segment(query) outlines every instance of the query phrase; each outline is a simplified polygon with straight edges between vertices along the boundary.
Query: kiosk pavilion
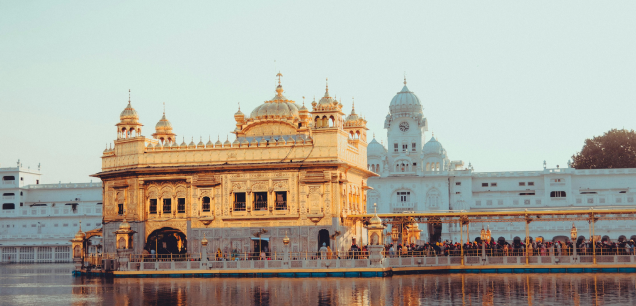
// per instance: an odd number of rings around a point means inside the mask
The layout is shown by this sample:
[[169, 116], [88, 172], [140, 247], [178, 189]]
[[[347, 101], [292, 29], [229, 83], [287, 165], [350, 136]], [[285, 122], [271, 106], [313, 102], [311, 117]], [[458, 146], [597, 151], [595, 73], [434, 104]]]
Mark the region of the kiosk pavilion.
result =
[[[103, 214], [104, 252], [111, 253], [124, 246], [134, 253], [153, 250], [160, 254], [199, 254], [203, 237], [208, 240], [208, 254], [214, 254], [219, 248], [225, 255], [232, 252], [249, 253], [267, 248], [271, 252], [282, 251], [284, 236], [289, 235], [292, 252], [316, 252], [323, 243], [335, 250], [347, 250], [352, 243], [366, 243], [366, 230], [361, 222], [351, 223], [345, 222], [346, 215], [366, 213], [367, 178], [377, 175], [367, 169], [367, 121], [353, 112], [345, 117], [342, 104], [330, 96], [327, 88], [324, 96], [311, 104], [311, 111], [284, 96], [279, 73], [276, 96], [255, 108], [248, 116], [240, 111], [234, 114], [236, 125], [232, 133], [237, 137], [232, 141], [177, 143], [172, 126], [164, 114], [150, 139], [142, 135], [142, 125], [130, 102], [120, 115], [114, 147], [104, 150], [102, 157], [102, 171], [94, 175], [103, 181]], [[130, 238], [115, 237], [125, 232]]]

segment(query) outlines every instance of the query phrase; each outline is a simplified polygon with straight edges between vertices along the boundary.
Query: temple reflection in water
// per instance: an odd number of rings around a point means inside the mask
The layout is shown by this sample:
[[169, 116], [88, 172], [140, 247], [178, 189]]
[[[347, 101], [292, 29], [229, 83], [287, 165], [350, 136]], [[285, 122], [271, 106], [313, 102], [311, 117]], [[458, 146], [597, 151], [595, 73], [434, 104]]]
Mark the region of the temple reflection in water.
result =
[[[103, 300], [116, 305], [134, 305], [157, 304], [183, 305], [213, 302], [217, 305], [434, 305], [438, 304], [459, 305], [544, 305], [548, 304], [579, 305], [603, 304], [610, 305], [632, 305], [636, 303], [636, 275], [623, 274], [456, 274], [452, 275], [413, 275], [388, 278], [327, 278], [323, 279], [265, 278], [191, 278], [180, 279], [166, 278], [142, 279], [89, 279], [96, 282], [105, 282], [103, 286], [85, 287], [75, 287], [72, 292], [79, 302], [96, 295], [102, 296]], [[87, 278], [73, 278], [78, 285], [86, 283]]]

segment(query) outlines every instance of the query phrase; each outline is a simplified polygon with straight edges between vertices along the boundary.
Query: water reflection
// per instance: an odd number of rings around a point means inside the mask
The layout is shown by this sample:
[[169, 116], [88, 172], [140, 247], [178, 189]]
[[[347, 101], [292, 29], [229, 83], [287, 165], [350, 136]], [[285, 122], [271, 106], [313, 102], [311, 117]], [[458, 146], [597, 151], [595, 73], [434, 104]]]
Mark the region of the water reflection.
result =
[[119, 305], [186, 305], [191, 304], [242, 305], [511, 305], [636, 305], [636, 275], [632, 274], [475, 274], [394, 276], [390, 278], [323, 278], [294, 279], [286, 278], [177, 278], [107, 279], [70, 276], [72, 265], [54, 265], [33, 264], [29, 265], [0, 265], [0, 304], [53, 305], [90, 305], [94, 304]]

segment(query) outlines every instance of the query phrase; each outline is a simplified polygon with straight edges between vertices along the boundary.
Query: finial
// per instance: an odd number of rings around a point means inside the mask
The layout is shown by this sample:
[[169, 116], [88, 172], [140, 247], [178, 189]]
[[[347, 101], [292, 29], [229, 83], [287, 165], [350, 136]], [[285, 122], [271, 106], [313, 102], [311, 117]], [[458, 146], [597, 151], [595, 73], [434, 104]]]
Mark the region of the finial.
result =
[[220, 136], [221, 135], [217, 134], [217, 141], [220, 141]]
[[375, 203], [373, 204], [374, 208], [374, 213], [378, 214], [377, 213], [377, 203]]
[[375, 133], [373, 133], [373, 137], [375, 140]]
[[238, 109], [240, 112], [240, 102], [238, 102]]
[[355, 101], [353, 96], [352, 99], [352, 111], [355, 111]]
[[407, 83], [405, 73], [404, 71], [404, 85], [408, 84]]
[[279, 72], [276, 76], [278, 77], [278, 84], [281, 85], [281, 77], [283, 76], [280, 72], [279, 70]]
[[81, 219], [79, 222], [79, 231], [81, 231]]
[[130, 94], [131, 90], [129, 88], [129, 100], [128, 101], [130, 105], [131, 102], [131, 95]]
[[302, 96], [303, 100], [303, 107], [305, 103], [305, 96]]

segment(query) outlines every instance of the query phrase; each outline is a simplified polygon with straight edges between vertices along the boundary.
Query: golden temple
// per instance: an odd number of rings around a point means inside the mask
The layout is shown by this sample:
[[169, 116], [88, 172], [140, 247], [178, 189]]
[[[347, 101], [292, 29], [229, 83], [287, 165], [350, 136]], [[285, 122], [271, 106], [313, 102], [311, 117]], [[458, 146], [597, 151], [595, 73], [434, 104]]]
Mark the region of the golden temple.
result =
[[240, 111], [234, 114], [236, 125], [232, 133], [237, 137], [232, 141], [177, 143], [173, 129], [164, 112], [151, 138], [142, 135], [142, 124], [130, 101], [120, 116], [114, 147], [104, 150], [102, 157], [102, 171], [93, 175], [103, 180], [104, 253], [115, 253], [117, 236], [122, 221], [129, 224], [130, 251], [139, 254], [145, 251], [160, 254], [199, 254], [203, 237], [209, 241], [207, 253], [256, 252], [265, 248], [272, 252], [282, 249], [283, 239], [287, 234], [292, 238], [291, 251], [296, 252], [316, 252], [323, 243], [335, 250], [346, 250], [352, 243], [365, 244], [367, 237], [362, 221], [347, 221], [347, 216], [366, 214], [367, 178], [377, 175], [367, 169], [367, 122], [353, 111], [346, 117], [341, 103], [329, 95], [328, 86], [321, 100], [311, 103], [311, 111], [284, 96], [279, 73], [275, 97], [256, 107], [248, 116]]

